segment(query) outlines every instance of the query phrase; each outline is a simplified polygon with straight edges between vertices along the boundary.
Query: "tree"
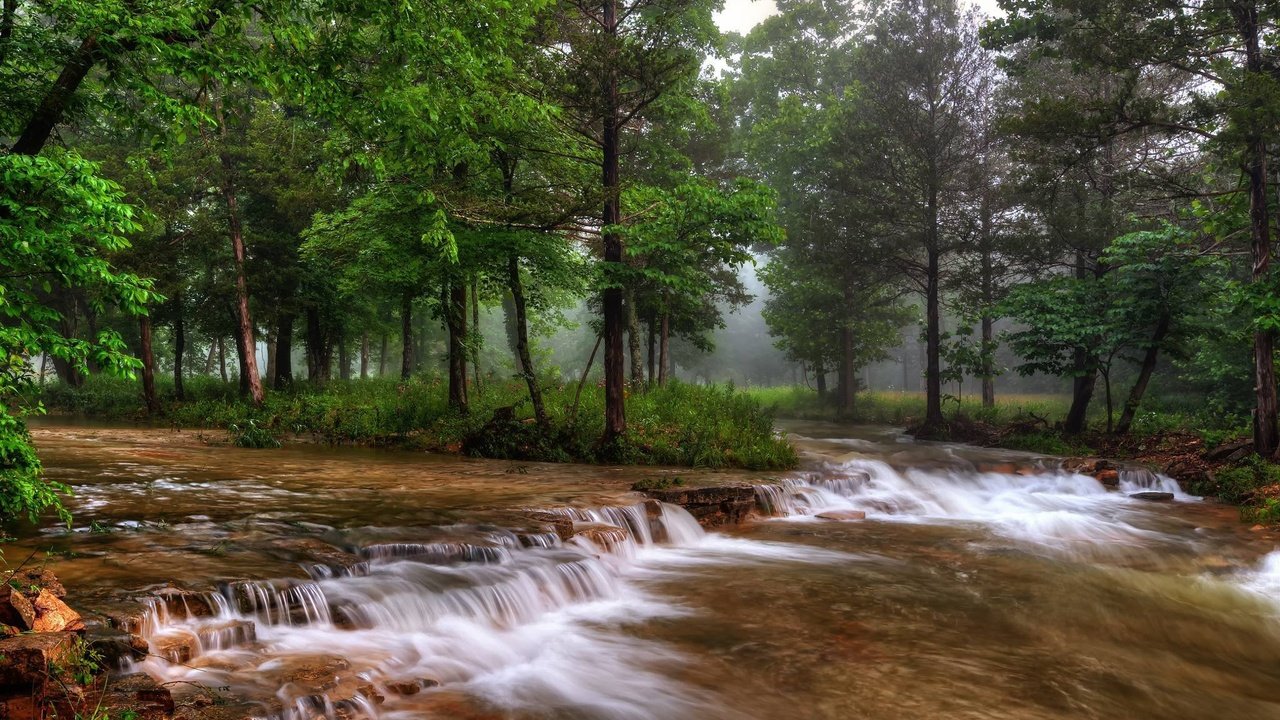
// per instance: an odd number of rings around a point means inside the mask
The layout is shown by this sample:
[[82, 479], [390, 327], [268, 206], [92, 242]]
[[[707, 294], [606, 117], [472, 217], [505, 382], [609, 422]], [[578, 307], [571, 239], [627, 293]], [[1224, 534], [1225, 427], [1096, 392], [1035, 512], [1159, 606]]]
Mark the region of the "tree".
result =
[[600, 218], [604, 267], [602, 305], [605, 384], [605, 413], [604, 442], [607, 446], [626, 431], [624, 396], [625, 376], [624, 335], [626, 324], [624, 308], [622, 188], [621, 161], [627, 134], [638, 136], [637, 128], [655, 103], [665, 94], [678, 93], [695, 78], [706, 52], [719, 36], [710, 13], [717, 4], [711, 0], [563, 0], [557, 5], [544, 41], [552, 84], [575, 129], [600, 150], [602, 210]]
[[976, 15], [962, 13], [953, 0], [896, 0], [883, 6], [871, 26], [872, 35], [858, 69], [864, 83], [865, 121], [879, 133], [884, 150], [881, 162], [868, 162], [865, 166], [881, 184], [882, 201], [894, 205], [893, 261], [923, 295], [925, 308], [926, 363], [926, 414], [919, 433], [926, 435], [940, 433], [946, 424], [941, 412], [941, 305], [945, 259], [959, 243], [957, 222], [966, 172], [976, 162], [981, 128], [977, 123], [985, 96], [992, 91], [994, 61], [978, 44]]
[[[1250, 209], [1249, 232], [1253, 282], [1261, 288], [1271, 284], [1271, 223], [1268, 202], [1268, 138], [1280, 118], [1280, 81], [1266, 56], [1266, 34], [1280, 18], [1280, 10], [1274, 4], [1243, 0], [1175, 5], [1157, 0], [1094, 2], [1090, 0], [1046, 0], [1042, 2], [1004, 1], [1007, 16], [992, 22], [987, 31], [989, 42], [1000, 49], [1028, 45], [1032, 56], [1061, 56], [1082, 72], [1101, 71], [1129, 80], [1109, 103], [1102, 141], [1143, 130], [1177, 141], [1195, 140], [1227, 162], [1239, 166]], [[1263, 318], [1267, 310], [1262, 306], [1252, 308], [1257, 320], [1253, 340], [1255, 384], [1254, 445], [1260, 455], [1273, 456], [1280, 445], [1277, 423], [1277, 395], [1274, 367], [1275, 329]], [[1136, 81], [1164, 74], [1183, 79], [1183, 92], [1152, 92], [1153, 84]]]
[[40, 479], [41, 468], [22, 418], [34, 408], [22, 407], [21, 396], [33, 388], [34, 370], [30, 360], [41, 355], [53, 356], [85, 373], [90, 363], [112, 374], [131, 375], [141, 364], [129, 355], [120, 333], [105, 328], [88, 340], [64, 334], [61, 312], [47, 301], [54, 282], [86, 293], [95, 308], [114, 307], [133, 317], [146, 316], [149, 305], [162, 299], [152, 291], [150, 282], [113, 268], [103, 256], [127, 248], [127, 236], [140, 228], [135, 210], [125, 202], [119, 186], [100, 177], [98, 167], [69, 152], [55, 151], [42, 155], [0, 154], [0, 179], [4, 180], [0, 201], [0, 293], [0, 345], [4, 359], [0, 369], [0, 518], [7, 522], [22, 516], [35, 520], [42, 511], [53, 507], [66, 519], [57, 494], [66, 488]]

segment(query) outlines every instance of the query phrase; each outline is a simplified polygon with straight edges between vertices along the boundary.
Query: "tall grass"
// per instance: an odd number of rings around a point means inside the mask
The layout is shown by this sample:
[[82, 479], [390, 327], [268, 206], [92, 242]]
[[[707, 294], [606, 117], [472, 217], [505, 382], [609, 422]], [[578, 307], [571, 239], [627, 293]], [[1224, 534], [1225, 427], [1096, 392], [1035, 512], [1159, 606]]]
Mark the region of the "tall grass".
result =
[[[948, 396], [944, 403], [944, 413], [949, 417], [959, 414], [968, 419], [999, 426], [1021, 421], [1043, 419], [1049, 427], [1064, 419], [1070, 406], [1070, 397], [1062, 395], [1017, 394], [997, 394], [995, 407], [983, 407], [980, 396], [970, 395], [960, 400]], [[1177, 399], [1169, 400], [1153, 397], [1147, 399], [1133, 421], [1132, 434], [1141, 437], [1176, 431], [1200, 432], [1206, 440], [1235, 435], [1246, 423], [1246, 419], [1205, 414]], [[849, 422], [906, 426], [920, 422], [925, 414], [925, 397], [923, 393], [907, 393], [887, 391], [860, 392], [856, 397], [852, 415], [843, 419]], [[753, 388], [745, 392], [780, 417], [815, 420], [836, 420], [833, 397], [821, 401], [814, 390], [801, 386]], [[1106, 425], [1105, 408], [1101, 398], [1095, 396], [1088, 419], [1092, 429], [1103, 430]], [[1119, 407], [1114, 411], [1118, 419]]]
[[[471, 392], [470, 414], [462, 415], [447, 408], [447, 384], [440, 377], [424, 376], [405, 381], [390, 378], [330, 382], [321, 386], [301, 383], [288, 390], [269, 392], [262, 409], [254, 409], [240, 398], [234, 385], [207, 378], [194, 378], [186, 383], [186, 400], [177, 401], [170, 381], [159, 385], [164, 414], [154, 421], [186, 427], [225, 430], [237, 444], [269, 445], [269, 438], [305, 436], [326, 442], [401, 446], [515, 459], [628, 463], [718, 468], [783, 469], [797, 465], [795, 450], [773, 431], [773, 413], [756, 399], [729, 386], [696, 386], [677, 383], [627, 394], [628, 435], [618, 444], [604, 448], [598, 441], [603, 432], [603, 390], [596, 386], [585, 387], [575, 413], [573, 405], [576, 386], [548, 382], [544, 391], [549, 420], [547, 429], [534, 426], [525, 386], [520, 382], [493, 382]], [[78, 389], [56, 384], [44, 387], [41, 398], [51, 410], [116, 420], [147, 420], [137, 382], [94, 376]], [[494, 414], [507, 407], [513, 412]]]

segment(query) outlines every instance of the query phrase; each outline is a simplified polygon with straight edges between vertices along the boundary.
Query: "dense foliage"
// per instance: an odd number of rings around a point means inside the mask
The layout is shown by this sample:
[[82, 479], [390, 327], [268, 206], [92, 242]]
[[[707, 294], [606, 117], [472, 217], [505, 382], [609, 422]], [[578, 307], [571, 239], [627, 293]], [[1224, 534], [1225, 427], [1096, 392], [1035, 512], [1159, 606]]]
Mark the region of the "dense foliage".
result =
[[[995, 378], [1033, 377], [1071, 397], [1043, 432], [1077, 436], [1092, 423], [1120, 436], [1143, 424], [1153, 386], [1179, 386], [1224, 428], [1252, 418], [1255, 449], [1270, 458], [1280, 446], [1274, 351], [1280, 305], [1271, 255], [1280, 82], [1274, 5], [1243, 0], [1182, 5], [1146, 0], [1003, 0], [994, 19], [953, 0], [777, 0], [777, 12], [743, 36], [722, 36], [713, 21], [717, 0], [496, 0], [390, 3], [368, 0], [154, 3], [6, 0], [0, 7], [0, 303], [3, 495], [0, 516], [29, 515], [56, 504], [56, 488], [44, 484], [21, 417], [37, 407], [33, 383], [59, 406], [123, 417], [139, 411], [183, 424], [231, 426], [251, 446], [300, 429], [332, 441], [432, 438], [426, 445], [498, 456], [774, 467], [788, 464], [760, 406], [722, 390], [670, 384], [678, 367], [715, 379], [719, 335], [743, 307], [757, 307], [771, 337], [751, 336], [738, 354], [776, 353], [847, 419], [872, 367], [893, 358], [907, 386], [914, 366], [924, 388], [917, 433], [954, 436], [967, 378], [981, 385], [978, 407], [996, 416]], [[551, 352], [555, 332], [572, 334], [573, 353]], [[138, 376], [118, 386], [96, 375]]]

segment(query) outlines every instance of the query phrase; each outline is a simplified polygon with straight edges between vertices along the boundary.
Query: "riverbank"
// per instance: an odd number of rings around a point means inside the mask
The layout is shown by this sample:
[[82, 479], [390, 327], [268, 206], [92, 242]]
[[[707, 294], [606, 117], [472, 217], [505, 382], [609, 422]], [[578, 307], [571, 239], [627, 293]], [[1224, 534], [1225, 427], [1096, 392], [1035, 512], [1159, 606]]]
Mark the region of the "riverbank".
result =
[[161, 410], [148, 415], [137, 382], [94, 376], [78, 389], [56, 383], [43, 387], [39, 398], [49, 411], [105, 421], [126, 421], [205, 431], [210, 442], [226, 442], [243, 447], [272, 447], [291, 439], [462, 454], [496, 459], [768, 470], [792, 469], [798, 463], [796, 453], [787, 441], [774, 432], [772, 412], [749, 395], [724, 386], [695, 386], [676, 383], [627, 395], [628, 434], [609, 448], [598, 443], [603, 431], [603, 390], [591, 384], [578, 397], [576, 384], [550, 384], [543, 388], [548, 420], [544, 428], [534, 423], [523, 382], [489, 383], [472, 392], [469, 413], [462, 414], [447, 408], [447, 386], [438, 378], [422, 377], [404, 381], [385, 379], [333, 381], [321, 386], [300, 383], [290, 389], [270, 392], [260, 410], [243, 401], [233, 384], [202, 378], [188, 379], [183, 400], [178, 400], [171, 384], [160, 385]]

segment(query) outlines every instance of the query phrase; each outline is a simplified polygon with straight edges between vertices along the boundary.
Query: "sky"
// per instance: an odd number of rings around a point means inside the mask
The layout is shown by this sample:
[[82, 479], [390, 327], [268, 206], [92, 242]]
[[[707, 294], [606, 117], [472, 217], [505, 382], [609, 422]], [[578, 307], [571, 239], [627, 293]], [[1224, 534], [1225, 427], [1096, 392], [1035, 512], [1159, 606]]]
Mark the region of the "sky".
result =
[[[730, 31], [742, 33], [746, 32], [767, 17], [777, 12], [773, 0], [725, 0], [724, 10], [716, 14], [716, 21], [722, 31]], [[988, 15], [995, 14], [998, 0], [973, 0], [974, 3]]]

